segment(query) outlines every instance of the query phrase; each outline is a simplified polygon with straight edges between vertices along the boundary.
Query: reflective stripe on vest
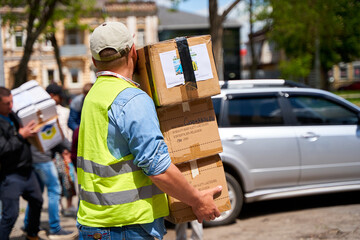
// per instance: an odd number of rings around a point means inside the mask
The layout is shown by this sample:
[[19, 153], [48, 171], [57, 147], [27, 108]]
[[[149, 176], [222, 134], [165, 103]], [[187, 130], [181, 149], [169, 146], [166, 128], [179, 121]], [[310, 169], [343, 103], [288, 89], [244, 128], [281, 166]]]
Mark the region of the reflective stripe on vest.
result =
[[77, 160], [77, 167], [81, 168], [84, 172], [96, 174], [97, 176], [105, 178], [106, 177], [112, 177], [120, 174], [132, 172], [141, 170], [142, 169], [138, 167], [133, 164], [133, 159], [116, 163], [108, 166], [99, 164], [91, 161], [89, 160], [84, 160], [83, 157], [78, 157]]
[[88, 192], [82, 189], [79, 184], [80, 199], [93, 204], [100, 205], [116, 205], [120, 204], [129, 203], [142, 199], [152, 198], [151, 197], [156, 194], [160, 194], [164, 193], [153, 184], [136, 189], [119, 192], [107, 193]]
[[144, 174], [142, 169], [133, 164], [134, 157], [130, 154], [117, 159], [111, 154], [107, 146], [107, 138], [109, 121], [108, 116], [108, 110], [118, 94], [125, 89], [133, 86], [124, 80], [109, 76], [101, 76], [97, 80], [86, 97], [84, 103], [83, 107], [79, 132], [78, 151], [78, 173], [79, 195], [80, 201], [77, 221], [82, 225], [96, 227], [111, 227], [135, 224], [141, 224], [153, 222], [155, 218], [163, 217], [168, 215], [168, 208], [166, 195], [153, 184], [149, 177]]

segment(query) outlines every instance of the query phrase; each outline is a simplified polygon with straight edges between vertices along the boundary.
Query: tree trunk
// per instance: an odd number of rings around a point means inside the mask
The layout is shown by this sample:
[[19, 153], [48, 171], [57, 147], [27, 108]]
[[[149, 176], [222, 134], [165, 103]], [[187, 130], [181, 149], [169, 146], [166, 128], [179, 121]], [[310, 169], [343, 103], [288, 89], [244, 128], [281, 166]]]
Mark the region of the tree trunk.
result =
[[329, 69], [325, 69], [324, 67], [321, 67], [321, 88], [325, 90], [330, 90], [330, 84], [328, 80], [328, 73]]
[[15, 74], [15, 79], [13, 88], [17, 88], [18, 87], [27, 81], [28, 75], [27, 77], [28, 69], [28, 63], [30, 60], [33, 49], [33, 46], [37, 38], [37, 35], [35, 38], [34, 34], [28, 34], [24, 48], [24, 50], [23, 57], [22, 57], [17, 70]]
[[38, 0], [34, 0], [26, 2], [31, 10], [28, 15], [26, 33], [27, 31], [27, 37], [25, 45], [24, 50], [23, 56], [19, 64], [19, 66], [15, 74], [14, 88], [18, 87], [24, 83], [28, 80], [27, 73], [28, 63], [30, 60], [33, 49], [33, 45], [39, 36], [45, 28], [47, 26], [48, 22], [53, 15], [56, 5], [58, 1], [57, 0], [47, 1], [45, 6], [43, 6], [44, 11], [41, 14], [41, 18], [37, 18], [37, 15], [40, 11], [40, 5], [45, 4]]
[[210, 30], [210, 34], [212, 39], [212, 43], [213, 47], [214, 57], [217, 69], [219, 79], [224, 79], [224, 74], [223, 53], [223, 27], [222, 25], [230, 11], [242, 0], [236, 0], [226, 9], [224, 11], [221, 16], [218, 13], [218, 7], [217, 0], [209, 0], [209, 14]]
[[249, 0], [249, 18], [250, 32], [249, 36], [250, 48], [252, 62], [250, 68], [250, 77], [251, 79], [255, 79], [256, 77], [257, 64], [258, 64], [257, 58], [255, 50], [255, 45], [253, 37], [253, 0]]
[[61, 63], [59, 47], [57, 43], [57, 39], [56, 38], [55, 33], [51, 33], [50, 38], [51, 43], [54, 48], [54, 52], [58, 67], [60, 80], [61, 81], [61, 85], [64, 86], [64, 75], [62, 69], [62, 63]]
[[211, 35], [213, 51], [218, 75], [219, 79], [224, 79], [223, 72], [223, 61], [222, 40], [223, 30], [222, 25], [221, 16], [218, 15], [218, 7], [217, 0], [209, 0], [209, 11], [210, 31], [210, 35]]
[[224, 72], [223, 53], [223, 43], [222, 39], [223, 33], [223, 29], [224, 28], [218, 27], [212, 31], [211, 35], [213, 43], [213, 49], [216, 66], [219, 79], [223, 80], [224, 78]]

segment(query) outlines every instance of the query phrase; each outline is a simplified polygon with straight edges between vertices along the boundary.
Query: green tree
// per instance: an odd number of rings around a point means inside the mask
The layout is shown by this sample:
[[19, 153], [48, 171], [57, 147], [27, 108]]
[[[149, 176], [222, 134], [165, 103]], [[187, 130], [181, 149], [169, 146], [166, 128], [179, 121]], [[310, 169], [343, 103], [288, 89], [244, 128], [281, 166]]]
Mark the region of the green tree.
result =
[[358, 17], [360, 10], [360, 1], [354, 0], [269, 0], [272, 10], [270, 14], [271, 24], [270, 38], [274, 41], [279, 48], [283, 50], [286, 56], [286, 60], [281, 62], [280, 68], [284, 77], [303, 78], [307, 81], [307, 77], [313, 68], [316, 74], [317, 87], [328, 89], [329, 85], [327, 78], [327, 74], [333, 65], [343, 61], [344, 62], [352, 61], [360, 56], [360, 21]]
[[[23, 55], [18, 66], [18, 68], [14, 75], [15, 77], [14, 88], [19, 86], [23, 83], [27, 81], [27, 68], [33, 51], [33, 47], [35, 43], [39, 38], [40, 35], [47, 32], [54, 33], [54, 22], [63, 19], [67, 21], [74, 20], [79, 16], [79, 12], [76, 10], [82, 9], [81, 6], [89, 6], [89, 3], [94, 1], [78, 0], [1, 0], [0, 5], [9, 7], [8, 14], [2, 15], [4, 24], [8, 23], [11, 25], [18, 23], [20, 21], [26, 21], [26, 37]], [[52, 35], [52, 43], [55, 44], [56, 39]], [[55, 45], [54, 47], [56, 56], [59, 57], [56, 53], [58, 50]], [[58, 59], [58, 63], [61, 71], [61, 63]]]

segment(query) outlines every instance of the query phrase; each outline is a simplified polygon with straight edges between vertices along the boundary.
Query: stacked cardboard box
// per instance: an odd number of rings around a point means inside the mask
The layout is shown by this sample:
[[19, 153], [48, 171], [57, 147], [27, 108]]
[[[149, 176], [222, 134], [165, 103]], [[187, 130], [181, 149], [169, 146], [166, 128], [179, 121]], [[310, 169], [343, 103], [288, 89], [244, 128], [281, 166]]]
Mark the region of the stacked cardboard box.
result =
[[19, 117], [23, 126], [24, 126], [34, 120], [37, 125], [34, 130], [38, 130], [37, 136], [29, 138], [29, 142], [37, 147], [42, 152], [52, 148], [62, 141], [63, 135], [57, 118], [56, 105], [55, 101], [50, 96], [36, 81], [32, 80], [23, 84], [19, 87], [11, 91], [13, 96], [13, 110]]
[[152, 97], [156, 106], [164, 106], [201, 98], [209, 97], [220, 93], [219, 83], [212, 51], [211, 39], [209, 35], [195, 37], [174, 39], [146, 46], [137, 50], [138, 56], [137, 73], [134, 80], [140, 83], [142, 89]]
[[[222, 184], [223, 189], [219, 196], [215, 196], [215, 202], [221, 213], [231, 208], [223, 166], [218, 153], [223, 152], [211, 96], [221, 93], [213, 56], [210, 35], [186, 38], [178, 38], [150, 45], [137, 50], [139, 60], [136, 74], [134, 78], [140, 85], [140, 87], [152, 97], [156, 106], [161, 129], [173, 163], [177, 166], [188, 181], [199, 190], [209, 189]], [[170, 214], [167, 219], [174, 223], [180, 223], [197, 219], [189, 206], [168, 195]]]
[[[188, 182], [199, 190], [205, 190], [213, 188], [220, 185], [223, 186], [223, 189], [219, 195], [214, 196], [214, 201], [220, 212], [224, 212], [231, 209], [231, 203], [230, 205], [228, 190], [222, 162], [219, 155], [214, 155], [208, 157], [179, 164], [176, 165], [188, 181]], [[168, 196], [170, 215], [166, 219], [174, 223], [188, 222], [189, 221], [196, 220], [196, 217], [192, 211], [191, 207], [181, 202], [177, 199], [170, 196]]]
[[216, 117], [215, 115], [211, 98], [198, 99], [174, 105], [157, 108], [157, 111], [161, 129], [168, 147], [171, 158], [173, 163], [176, 164], [213, 155], [222, 152], [222, 147], [217, 125]]

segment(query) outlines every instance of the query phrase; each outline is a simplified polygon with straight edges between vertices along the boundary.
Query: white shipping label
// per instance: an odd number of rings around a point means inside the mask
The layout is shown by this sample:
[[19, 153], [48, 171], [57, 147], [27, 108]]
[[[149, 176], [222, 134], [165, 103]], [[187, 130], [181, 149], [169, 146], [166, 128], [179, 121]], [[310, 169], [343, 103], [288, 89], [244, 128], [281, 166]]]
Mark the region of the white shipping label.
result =
[[184, 79], [183, 72], [179, 57], [176, 56], [176, 50], [166, 52], [162, 53], [159, 54], [164, 75], [167, 88], [171, 88], [180, 85], [184, 84]]
[[212, 70], [210, 60], [207, 49], [206, 44], [198, 44], [200, 45], [196, 45], [189, 47], [193, 65], [196, 81], [201, 81], [214, 78], [213, 77]]
[[[162, 67], [167, 88], [169, 88], [184, 84], [185, 82], [183, 71], [180, 59], [176, 54], [176, 49], [171, 51], [165, 52], [159, 54]], [[201, 81], [211, 79], [213, 78], [212, 70], [210, 61], [207, 49], [206, 44], [200, 44], [189, 47], [190, 52], [195, 76], [197, 81]]]

